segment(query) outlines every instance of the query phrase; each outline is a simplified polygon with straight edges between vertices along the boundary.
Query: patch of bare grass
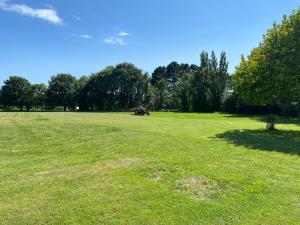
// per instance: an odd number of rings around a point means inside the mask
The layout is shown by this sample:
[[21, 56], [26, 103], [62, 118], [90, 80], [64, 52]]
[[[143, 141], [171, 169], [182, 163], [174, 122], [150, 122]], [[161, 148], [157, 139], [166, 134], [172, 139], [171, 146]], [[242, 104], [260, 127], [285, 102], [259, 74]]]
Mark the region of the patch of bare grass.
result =
[[206, 200], [210, 200], [216, 198], [221, 192], [221, 188], [215, 180], [209, 179], [205, 177], [188, 177], [178, 180], [176, 183], [176, 191], [182, 193], [189, 195], [194, 199], [203, 201]]
[[137, 158], [125, 157], [127, 158], [123, 158], [116, 160], [110, 160], [106, 161], [96, 164], [88, 165], [70, 166], [59, 169], [43, 171], [39, 171], [35, 173], [35, 176], [37, 176], [41, 178], [44, 178], [48, 176], [55, 176], [64, 178], [68, 178], [69, 177], [73, 179], [82, 176], [83, 174], [86, 175], [90, 174], [91, 175], [96, 174], [109, 169], [115, 169], [128, 168], [132, 166], [134, 166], [141, 162], [141, 160]]

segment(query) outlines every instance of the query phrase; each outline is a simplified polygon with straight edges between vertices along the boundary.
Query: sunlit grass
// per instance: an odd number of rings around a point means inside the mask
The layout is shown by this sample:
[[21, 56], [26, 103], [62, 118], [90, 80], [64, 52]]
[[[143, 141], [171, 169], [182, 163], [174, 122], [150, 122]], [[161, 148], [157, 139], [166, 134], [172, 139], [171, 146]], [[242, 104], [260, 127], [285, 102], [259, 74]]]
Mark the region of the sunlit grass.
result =
[[285, 118], [283, 124], [277, 126], [279, 131], [271, 133], [264, 131], [265, 125], [259, 117], [251, 117], [210, 114], [154, 113], [147, 117], [134, 116], [127, 113], [9, 113], [1, 112], [0, 117], [0, 224], [299, 224], [300, 218], [300, 126], [299, 120]]

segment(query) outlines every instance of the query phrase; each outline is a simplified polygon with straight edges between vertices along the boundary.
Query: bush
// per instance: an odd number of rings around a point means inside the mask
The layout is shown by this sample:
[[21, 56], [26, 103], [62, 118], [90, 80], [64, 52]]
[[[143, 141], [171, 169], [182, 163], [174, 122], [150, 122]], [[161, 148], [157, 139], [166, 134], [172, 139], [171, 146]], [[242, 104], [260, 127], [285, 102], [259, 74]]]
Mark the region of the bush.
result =
[[236, 99], [235, 95], [230, 95], [232, 96], [227, 97], [223, 102], [221, 107], [223, 112], [232, 113], [237, 113], [237, 97]]
[[300, 109], [300, 105], [296, 104], [297, 105], [285, 105], [281, 106], [281, 111], [283, 115], [295, 116], [299, 116]]

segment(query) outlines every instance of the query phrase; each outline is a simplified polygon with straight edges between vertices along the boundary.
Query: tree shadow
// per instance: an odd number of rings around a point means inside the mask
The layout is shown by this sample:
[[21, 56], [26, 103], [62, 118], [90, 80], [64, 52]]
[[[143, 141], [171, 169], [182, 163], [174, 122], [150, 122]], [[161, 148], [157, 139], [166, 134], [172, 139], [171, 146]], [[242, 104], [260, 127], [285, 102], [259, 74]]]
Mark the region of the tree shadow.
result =
[[246, 129], [244, 130], [234, 130], [219, 134], [215, 137], [224, 140], [234, 145], [239, 146], [243, 146], [255, 150], [272, 151], [300, 155], [300, 131], [290, 130], [271, 131], [263, 130], [252, 130]]
[[[265, 122], [268, 115], [258, 115], [240, 114], [225, 114], [225, 117], [228, 118], [246, 118], [254, 120], [261, 122]], [[279, 120], [278, 124], [289, 124], [300, 125], [300, 117], [292, 116], [279, 116]]]

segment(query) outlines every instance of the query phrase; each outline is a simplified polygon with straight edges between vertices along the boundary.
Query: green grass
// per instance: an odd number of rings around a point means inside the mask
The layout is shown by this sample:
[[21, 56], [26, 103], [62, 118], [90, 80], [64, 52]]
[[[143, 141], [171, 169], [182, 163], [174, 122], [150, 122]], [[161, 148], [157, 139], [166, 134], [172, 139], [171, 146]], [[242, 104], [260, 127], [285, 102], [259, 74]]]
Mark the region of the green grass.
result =
[[132, 116], [127, 113], [9, 113], [1, 112], [0, 117], [0, 224], [173, 224], [300, 224], [300, 120], [284, 118], [284, 124], [278, 126], [279, 131], [271, 133], [264, 130], [265, 126], [260, 117], [249, 117], [213, 114], [154, 113], [149, 117]]

